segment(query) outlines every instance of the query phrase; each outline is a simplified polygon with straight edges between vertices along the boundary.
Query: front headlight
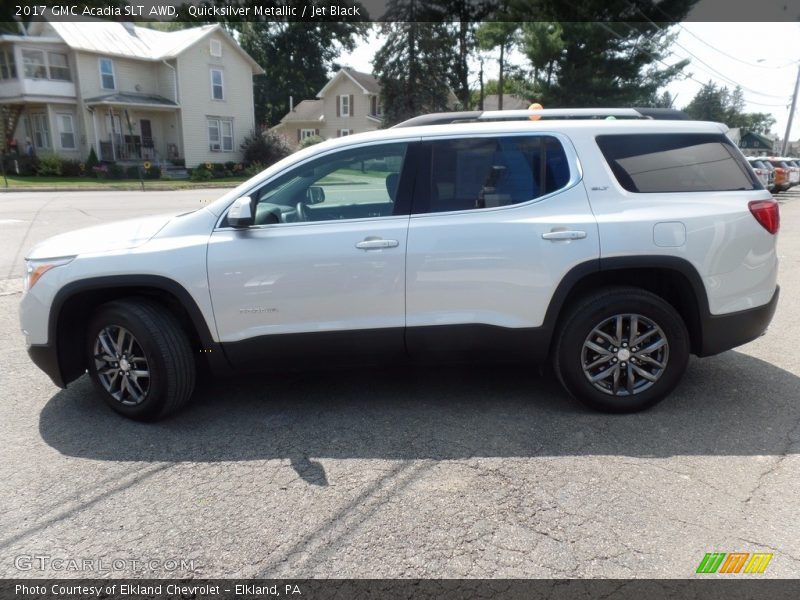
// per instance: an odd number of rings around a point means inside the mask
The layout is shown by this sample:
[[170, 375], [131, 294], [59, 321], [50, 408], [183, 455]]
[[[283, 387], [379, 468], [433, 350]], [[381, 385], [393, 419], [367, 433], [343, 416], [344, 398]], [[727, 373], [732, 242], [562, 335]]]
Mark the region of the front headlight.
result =
[[44, 259], [26, 260], [26, 267], [24, 281], [24, 292], [29, 291], [44, 274], [51, 269], [56, 267], [66, 265], [76, 257], [72, 256], [67, 257], [61, 257]]

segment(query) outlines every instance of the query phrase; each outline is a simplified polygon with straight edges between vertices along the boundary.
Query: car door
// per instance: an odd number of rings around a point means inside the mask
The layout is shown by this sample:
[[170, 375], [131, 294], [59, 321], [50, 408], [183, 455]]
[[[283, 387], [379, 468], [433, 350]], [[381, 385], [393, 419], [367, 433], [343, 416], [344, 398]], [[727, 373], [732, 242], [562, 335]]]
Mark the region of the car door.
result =
[[356, 355], [378, 358], [403, 352], [403, 328], [405, 324], [405, 256], [412, 169], [405, 169], [409, 143], [375, 144], [336, 151], [294, 167], [250, 193], [255, 211], [255, 225], [245, 229], [228, 228], [224, 220], [212, 235], [208, 249], [208, 278], [219, 338], [232, 364], [247, 367], [315, 358], [331, 361]]
[[504, 134], [431, 139], [425, 142], [430, 169], [419, 173], [409, 229], [406, 285], [407, 321], [407, 345], [411, 354], [433, 353], [445, 357], [478, 354], [484, 359], [509, 358], [509, 354], [532, 359], [541, 358], [546, 349], [545, 313], [556, 289], [570, 269], [581, 263], [590, 263], [599, 256], [598, 230], [580, 179], [577, 157], [568, 140], [561, 135]]

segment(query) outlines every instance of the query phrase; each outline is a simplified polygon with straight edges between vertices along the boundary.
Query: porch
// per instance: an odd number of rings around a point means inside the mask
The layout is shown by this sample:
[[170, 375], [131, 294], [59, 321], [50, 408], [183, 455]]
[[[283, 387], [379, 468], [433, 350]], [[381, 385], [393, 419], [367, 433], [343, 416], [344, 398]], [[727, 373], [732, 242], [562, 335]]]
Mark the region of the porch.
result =
[[175, 103], [157, 96], [144, 96], [133, 94], [116, 94], [112, 96], [88, 100], [87, 105], [92, 115], [92, 120], [98, 157], [101, 161], [134, 163], [147, 161], [162, 164], [180, 159], [184, 156], [181, 144], [179, 109]]

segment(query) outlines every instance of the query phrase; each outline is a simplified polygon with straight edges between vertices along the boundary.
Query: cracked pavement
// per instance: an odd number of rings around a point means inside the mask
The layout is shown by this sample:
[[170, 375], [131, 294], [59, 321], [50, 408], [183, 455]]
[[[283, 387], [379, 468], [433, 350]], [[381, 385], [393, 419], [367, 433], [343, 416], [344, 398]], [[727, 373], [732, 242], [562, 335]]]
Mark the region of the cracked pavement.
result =
[[[705, 360], [691, 359], [686, 377], [669, 399], [646, 413], [623, 416], [595, 415], [568, 398], [551, 375], [519, 367], [397, 368], [291, 372], [202, 382], [191, 405], [173, 418], [149, 426], [124, 420], [102, 405], [85, 377], [60, 391], [28, 359], [17, 322], [18, 281], [0, 287], [0, 482], [0, 577], [322, 577], [326, 578], [595, 577], [690, 578], [706, 552], [774, 552], [764, 578], [800, 576], [800, 457], [800, 322], [793, 311], [800, 300], [800, 190], [782, 195], [781, 274], [782, 297], [769, 334], [741, 348]], [[99, 193], [0, 194], [0, 276], [12, 281], [21, 273], [20, 249], [61, 230], [129, 216], [189, 208], [218, 192], [114, 193], [112, 206]], [[15, 556], [41, 554], [64, 559], [182, 559], [194, 562], [185, 569], [91, 572], [16, 569]]]

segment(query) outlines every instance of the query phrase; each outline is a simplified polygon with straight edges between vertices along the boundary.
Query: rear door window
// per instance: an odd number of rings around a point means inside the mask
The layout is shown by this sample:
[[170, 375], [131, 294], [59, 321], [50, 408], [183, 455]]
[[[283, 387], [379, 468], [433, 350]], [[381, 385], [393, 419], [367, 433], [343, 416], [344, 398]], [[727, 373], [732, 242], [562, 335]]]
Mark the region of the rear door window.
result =
[[446, 212], [500, 207], [527, 202], [566, 187], [570, 180], [570, 169], [564, 149], [559, 140], [552, 136], [507, 136], [486, 138], [463, 138], [431, 141], [426, 144], [428, 156], [426, 173], [420, 178], [428, 185], [418, 186], [414, 201], [414, 212]]
[[754, 190], [762, 187], [735, 146], [723, 134], [622, 134], [597, 136], [597, 143], [616, 178], [622, 187], [631, 192], [646, 193]]

